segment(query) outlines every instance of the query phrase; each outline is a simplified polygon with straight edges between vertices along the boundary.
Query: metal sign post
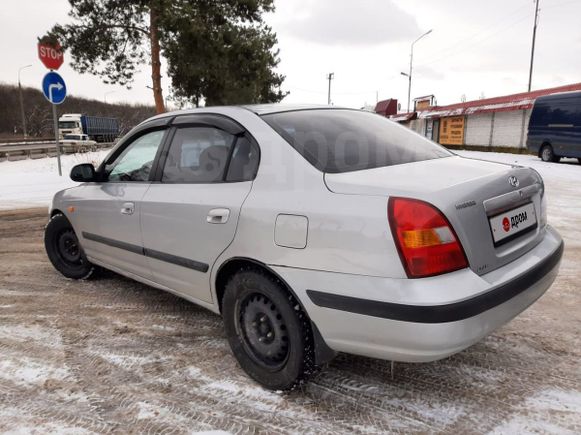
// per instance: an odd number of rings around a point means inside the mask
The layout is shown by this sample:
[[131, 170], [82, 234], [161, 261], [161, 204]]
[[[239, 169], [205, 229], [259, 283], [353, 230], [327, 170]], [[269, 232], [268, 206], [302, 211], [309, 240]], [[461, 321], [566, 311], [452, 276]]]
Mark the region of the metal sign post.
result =
[[43, 79], [42, 86], [43, 93], [45, 97], [52, 105], [53, 119], [55, 134], [55, 142], [57, 153], [59, 176], [62, 176], [61, 156], [59, 138], [58, 121], [56, 105], [60, 104], [65, 100], [67, 92], [65, 82], [59, 74], [51, 70]]
[[39, 42], [37, 46], [38, 52], [38, 56], [42, 63], [51, 71], [44, 76], [42, 84], [42, 88], [44, 96], [52, 104], [53, 119], [55, 134], [55, 143], [57, 156], [59, 176], [62, 176], [61, 153], [59, 139], [58, 121], [56, 105], [62, 103], [66, 97], [66, 86], [61, 76], [54, 71], [60, 68], [64, 61], [64, 55], [59, 42], [47, 43], [43, 43]]
[[56, 106], [56, 104], [52, 104], [53, 120], [54, 129], [55, 133], [55, 140], [57, 156], [58, 168], [59, 176], [62, 176], [61, 155], [60, 145], [59, 141], [58, 120]]

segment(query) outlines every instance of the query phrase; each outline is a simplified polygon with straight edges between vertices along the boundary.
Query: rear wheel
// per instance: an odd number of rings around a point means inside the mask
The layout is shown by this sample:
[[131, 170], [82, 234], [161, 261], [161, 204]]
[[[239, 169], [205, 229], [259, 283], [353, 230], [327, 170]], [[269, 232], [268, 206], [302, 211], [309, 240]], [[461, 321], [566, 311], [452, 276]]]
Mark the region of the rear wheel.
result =
[[245, 269], [235, 273], [226, 286], [223, 303], [223, 314], [226, 333], [232, 350], [240, 365], [247, 374], [265, 387], [274, 390], [289, 390], [304, 381], [313, 370], [312, 339], [309, 320], [292, 295], [288, 293], [282, 283], [273, 277], [257, 269]]
[[544, 144], [542, 148], [540, 154], [541, 159], [546, 162], [558, 162], [560, 159], [560, 157], [556, 156], [554, 153], [552, 146], [548, 144]]
[[87, 279], [95, 272], [95, 266], [88, 261], [83, 251], [76, 234], [67, 218], [61, 214], [53, 216], [46, 227], [44, 241], [47, 254], [54, 267], [63, 275], [68, 278], [77, 279]]

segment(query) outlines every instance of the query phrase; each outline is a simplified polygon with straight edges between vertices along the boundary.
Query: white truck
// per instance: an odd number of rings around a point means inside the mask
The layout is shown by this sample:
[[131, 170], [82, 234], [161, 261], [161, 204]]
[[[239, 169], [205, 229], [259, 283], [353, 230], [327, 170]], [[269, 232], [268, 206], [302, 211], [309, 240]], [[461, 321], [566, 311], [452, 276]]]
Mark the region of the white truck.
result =
[[61, 139], [71, 135], [86, 135], [91, 140], [98, 142], [112, 142], [119, 136], [119, 124], [117, 118], [100, 117], [90, 116], [82, 114], [63, 114], [59, 119], [59, 135]]

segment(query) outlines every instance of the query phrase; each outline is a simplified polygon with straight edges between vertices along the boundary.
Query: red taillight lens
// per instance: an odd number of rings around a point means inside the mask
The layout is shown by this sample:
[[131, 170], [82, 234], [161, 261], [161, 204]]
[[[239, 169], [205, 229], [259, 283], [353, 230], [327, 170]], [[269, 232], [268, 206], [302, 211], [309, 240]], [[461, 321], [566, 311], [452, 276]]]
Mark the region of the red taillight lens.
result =
[[446, 273], [467, 267], [467, 260], [462, 247], [453, 229], [448, 221], [440, 211], [429, 203], [414, 199], [396, 197], [389, 200], [388, 209], [388, 217], [394, 239], [408, 277], [415, 278], [431, 276]]

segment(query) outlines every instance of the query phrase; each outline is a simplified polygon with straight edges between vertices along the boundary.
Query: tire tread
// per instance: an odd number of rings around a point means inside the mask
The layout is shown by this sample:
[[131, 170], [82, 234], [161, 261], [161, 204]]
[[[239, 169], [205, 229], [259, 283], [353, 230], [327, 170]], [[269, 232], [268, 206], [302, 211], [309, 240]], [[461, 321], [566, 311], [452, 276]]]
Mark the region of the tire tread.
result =
[[[301, 369], [295, 379], [287, 385], [277, 388], [272, 388], [272, 386], [265, 383], [254, 374], [247, 371], [242, 364], [237, 354], [237, 350], [231, 344], [232, 350], [244, 370], [253, 378], [267, 388], [291, 391], [307, 382], [309, 378], [317, 372], [317, 368], [314, 362], [314, 343], [310, 320], [300, 304], [286, 286], [281, 280], [258, 267], [244, 266], [231, 275], [231, 277], [227, 280], [224, 300], [226, 304], [229, 293], [241, 277], [250, 275], [254, 275], [268, 281], [272, 286], [282, 292], [288, 300], [290, 308], [296, 313], [297, 319], [301, 327], [303, 341], [305, 345], [301, 363]], [[231, 340], [230, 335], [227, 339]], [[225, 317], [225, 324], [227, 320]]]
[[63, 265], [59, 264], [58, 260], [54, 258], [54, 254], [52, 254], [52, 248], [49, 244], [48, 238], [53, 225], [58, 225], [58, 220], [64, 219], [68, 225], [72, 228], [72, 226], [64, 214], [60, 213], [56, 213], [51, 216], [45, 228], [45, 237], [44, 235], [45, 248], [49, 259], [57, 271], [67, 278], [78, 280], [89, 280], [97, 275], [98, 268], [87, 260], [85, 259], [88, 266], [87, 271], [80, 275], [69, 271], [63, 270]]

